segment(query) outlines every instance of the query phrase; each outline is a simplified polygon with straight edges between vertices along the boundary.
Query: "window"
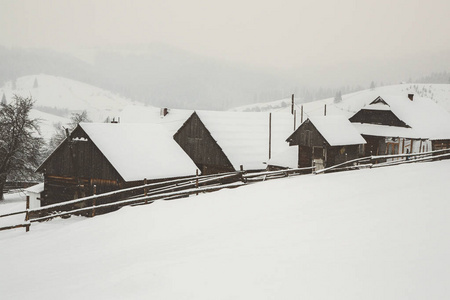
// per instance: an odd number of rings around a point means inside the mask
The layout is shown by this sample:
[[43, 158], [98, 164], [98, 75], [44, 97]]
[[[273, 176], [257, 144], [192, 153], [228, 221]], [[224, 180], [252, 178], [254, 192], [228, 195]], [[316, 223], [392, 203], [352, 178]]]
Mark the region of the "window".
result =
[[398, 142], [396, 143], [387, 143], [386, 150], [388, 155], [398, 154], [399, 152], [399, 144]]

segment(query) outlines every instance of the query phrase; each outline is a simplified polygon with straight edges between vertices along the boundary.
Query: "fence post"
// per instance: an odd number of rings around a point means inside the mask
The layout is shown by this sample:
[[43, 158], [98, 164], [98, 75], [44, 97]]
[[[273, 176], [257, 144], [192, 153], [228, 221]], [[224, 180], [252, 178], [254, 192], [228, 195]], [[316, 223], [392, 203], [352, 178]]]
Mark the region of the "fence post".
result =
[[[25, 221], [29, 221], [29, 215], [30, 201], [30, 197], [28, 194], [26, 197], [26, 208]], [[30, 224], [27, 224], [26, 227], [26, 232], [28, 232], [30, 228]]]
[[[197, 168], [196, 171], [196, 181], [195, 186], [197, 190], [199, 187], [199, 177], [198, 179], [199, 174], [199, 170]], [[198, 195], [198, 192], [196, 192], [196, 195]]]
[[[148, 188], [146, 187], [144, 187], [144, 196], [147, 196], [148, 192]], [[148, 179], [144, 178], [144, 186], [148, 185], [147, 184], [147, 180]], [[148, 204], [148, 200], [145, 200], [145, 204]]]
[[240, 165], [240, 171], [241, 181], [245, 183], [248, 181], [244, 178], [243, 174], [244, 176], [244, 169], [243, 165]]
[[[96, 216], [95, 215], [95, 212], [96, 198], [93, 198], [93, 202], [92, 203], [93, 207], [92, 212], [92, 217]], [[93, 195], [96, 195], [96, 185], [94, 185], [93, 188]]]

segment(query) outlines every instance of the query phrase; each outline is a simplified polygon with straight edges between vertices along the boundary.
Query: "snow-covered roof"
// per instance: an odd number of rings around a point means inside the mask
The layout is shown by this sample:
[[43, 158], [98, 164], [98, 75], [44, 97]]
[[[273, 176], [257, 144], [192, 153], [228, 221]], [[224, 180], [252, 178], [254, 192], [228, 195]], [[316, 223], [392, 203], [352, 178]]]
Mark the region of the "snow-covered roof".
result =
[[128, 105], [121, 111], [120, 116], [120, 123], [145, 123], [162, 124], [172, 135], [176, 132], [190, 116], [193, 112], [193, 110], [174, 109], [168, 109], [168, 114], [165, 116], [161, 116], [161, 108], [151, 106], [137, 105]]
[[352, 123], [352, 124], [360, 134], [373, 136], [394, 137], [400, 137], [414, 139], [419, 139], [420, 135], [415, 132], [414, 129], [410, 128], [391, 126], [372, 124]]
[[174, 140], [172, 136], [162, 125], [156, 124], [127, 124], [121, 123], [117, 124], [105, 123], [80, 123], [80, 126], [122, 177], [126, 181], [143, 180], [144, 178], [151, 179], [176, 177], [194, 175], [197, 168], [192, 161]]
[[278, 152], [273, 155], [272, 156], [268, 163], [269, 165], [282, 167], [293, 168], [297, 168], [298, 166], [298, 148], [296, 147], [285, 147], [287, 148], [282, 151]]
[[406, 94], [402, 96], [396, 95], [383, 95], [379, 96], [388, 104], [386, 105], [379, 103], [368, 105], [363, 109], [378, 109], [382, 106], [390, 110], [401, 120], [414, 129], [415, 132], [422, 138], [428, 138], [433, 140], [438, 139], [450, 139], [450, 115], [446, 110], [430, 99], [421, 97], [415, 95], [412, 102]]
[[391, 110], [389, 105], [378, 102], [379, 103], [374, 103], [367, 106], [362, 109], [371, 110], [376, 110], [387, 111]]
[[[266, 168], [269, 157], [269, 113], [233, 112], [197, 111], [196, 113], [211, 134], [213, 138], [222, 149], [237, 171], [242, 164], [246, 170], [256, 169], [262, 169]], [[285, 140], [294, 130], [294, 119], [291, 114], [283, 113], [272, 113], [271, 151], [272, 155], [285, 150], [288, 146]]]
[[26, 192], [38, 194], [44, 191], [44, 183], [41, 183], [34, 185], [25, 189], [24, 191]]
[[320, 133], [331, 146], [352, 145], [361, 144], [365, 144], [366, 142], [362, 136], [358, 132], [353, 125], [349, 122], [347, 118], [342, 116], [313, 116], [309, 118], [312, 123], [317, 129]]

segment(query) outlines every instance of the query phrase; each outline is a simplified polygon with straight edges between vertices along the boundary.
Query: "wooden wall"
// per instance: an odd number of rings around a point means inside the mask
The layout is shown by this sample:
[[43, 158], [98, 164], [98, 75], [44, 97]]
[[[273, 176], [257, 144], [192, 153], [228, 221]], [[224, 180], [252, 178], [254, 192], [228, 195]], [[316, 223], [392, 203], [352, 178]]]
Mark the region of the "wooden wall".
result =
[[62, 143], [43, 164], [37, 171], [44, 173], [44, 187], [43, 198], [41, 203], [43, 206], [66, 201], [86, 196], [93, 195], [93, 186], [96, 185], [97, 193], [102, 193], [118, 189], [122, 186], [124, 181], [114, 168], [81, 128], [77, 127], [71, 135], [74, 140], [70, 143], [67, 139]]
[[307, 119], [288, 139], [289, 145], [297, 145], [309, 147], [323, 147], [326, 141], [313, 124]]
[[351, 160], [358, 158], [361, 156], [360, 150], [360, 146], [358, 145], [347, 145], [345, 146], [339, 146], [331, 147], [327, 148], [327, 159], [326, 164], [327, 166], [331, 166], [345, 162]]
[[450, 149], [450, 140], [433, 140], [432, 143], [432, 148], [433, 152], [435, 150]]
[[67, 139], [61, 144], [43, 164], [38, 170], [38, 172], [44, 172], [49, 175], [68, 176], [87, 178], [94, 178], [110, 180], [116, 180], [123, 181], [121, 177], [118, 173], [102, 153], [95, 145], [81, 128], [82, 127], [78, 127], [71, 135], [72, 138], [80, 138], [87, 139], [87, 141], [73, 141], [71, 144]]
[[391, 111], [376, 110], [362, 109], [349, 119], [350, 122], [355, 123], [365, 123], [383, 125], [393, 126], [406, 127], [410, 127], [402, 121]]
[[220, 147], [213, 138], [196, 113], [194, 112], [192, 116], [187, 120], [174, 136], [175, 140], [194, 162], [201, 171], [203, 175], [218, 173], [222, 172], [235, 171], [234, 167]]

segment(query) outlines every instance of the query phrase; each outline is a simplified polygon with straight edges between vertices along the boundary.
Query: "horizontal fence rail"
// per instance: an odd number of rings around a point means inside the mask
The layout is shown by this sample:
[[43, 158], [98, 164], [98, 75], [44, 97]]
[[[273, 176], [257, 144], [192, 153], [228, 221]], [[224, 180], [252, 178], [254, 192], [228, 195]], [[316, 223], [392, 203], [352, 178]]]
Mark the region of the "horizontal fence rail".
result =
[[104, 204], [77, 209], [66, 212], [57, 213], [49, 216], [31, 219], [30, 222], [38, 222], [51, 219], [57, 217], [74, 214], [86, 211], [91, 211], [94, 209], [105, 208], [119, 206], [123, 206], [132, 204], [137, 203], [141, 203], [145, 201], [150, 201], [163, 200], [170, 197], [177, 196], [189, 195], [201, 192], [209, 192], [219, 190], [225, 188], [236, 188], [245, 184], [241, 182], [237, 182], [235, 183], [226, 184], [219, 186], [213, 187], [195, 188], [182, 191], [165, 193], [160, 195], [146, 196], [134, 199], [129, 199], [106, 204]]
[[[364, 157], [355, 159], [338, 164], [330, 167], [315, 171], [314, 174], [319, 174], [324, 173], [328, 171], [353, 168], [355, 169], [360, 167], [360, 165], [354, 163], [370, 162], [362, 166], [369, 167], [395, 165], [408, 163], [419, 162], [436, 159], [441, 159], [450, 156], [450, 149], [441, 149], [443, 150], [438, 150], [419, 153], [398, 154], [390, 155], [381, 155]], [[390, 162], [377, 163], [376, 160], [391, 159], [395, 159], [398, 158], [405, 158], [405, 160], [398, 160]], [[449, 153], [437, 155], [436, 154], [445, 152], [449, 152]], [[343, 167], [350, 164], [354, 165], [352, 166]]]
[[[25, 228], [29, 230], [31, 223], [44, 221], [59, 217], [68, 216], [87, 212], [89, 216], [96, 216], [96, 210], [118, 208], [129, 205], [137, 205], [151, 203], [158, 200], [168, 200], [206, 192], [211, 192], [227, 188], [236, 188], [252, 182], [260, 181], [304, 174], [310, 170], [313, 174], [359, 169], [392, 166], [401, 164], [423, 162], [450, 158], [450, 149], [442, 149], [429, 152], [371, 156], [354, 159], [326, 168], [318, 170], [313, 167], [298, 168], [277, 170], [276, 171], [250, 172], [241, 171], [199, 176], [194, 176], [146, 184], [86, 197], [53, 204], [39, 208], [29, 209], [29, 200], [27, 196], [27, 209], [0, 215], [0, 218], [23, 214], [25, 214], [25, 222], [8, 226], [0, 227], [0, 231], [18, 228]], [[139, 190], [144, 193], [126, 197], [106, 203], [96, 204], [99, 199]], [[73, 205], [86, 205], [75, 209]], [[39, 216], [30, 219], [30, 214]], [[49, 214], [44, 216], [39, 215], [44, 213]], [[384, 161], [392, 158], [392, 161]]]

